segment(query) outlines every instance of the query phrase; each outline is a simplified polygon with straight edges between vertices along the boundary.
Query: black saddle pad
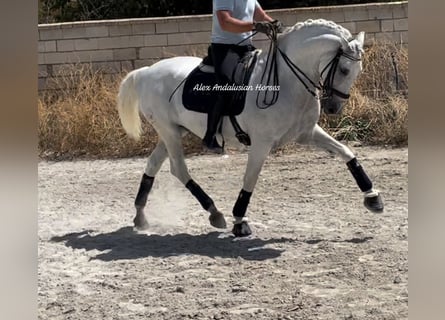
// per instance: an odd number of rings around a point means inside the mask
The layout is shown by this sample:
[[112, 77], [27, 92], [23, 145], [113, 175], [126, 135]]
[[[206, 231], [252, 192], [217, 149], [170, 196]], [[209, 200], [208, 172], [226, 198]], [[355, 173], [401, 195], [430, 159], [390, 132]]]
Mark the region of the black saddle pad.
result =
[[[202, 113], [208, 113], [209, 108], [213, 108], [216, 103], [219, 92], [225, 88], [218, 87], [215, 75], [214, 73], [203, 72], [198, 65], [190, 74], [184, 84], [184, 88], [182, 98], [183, 104], [186, 109]], [[242, 111], [244, 107], [246, 94], [245, 86], [238, 86], [234, 84], [226, 87], [225, 93], [232, 98], [232, 102], [224, 108], [223, 115], [239, 115]], [[235, 90], [238, 88], [242, 90]]]

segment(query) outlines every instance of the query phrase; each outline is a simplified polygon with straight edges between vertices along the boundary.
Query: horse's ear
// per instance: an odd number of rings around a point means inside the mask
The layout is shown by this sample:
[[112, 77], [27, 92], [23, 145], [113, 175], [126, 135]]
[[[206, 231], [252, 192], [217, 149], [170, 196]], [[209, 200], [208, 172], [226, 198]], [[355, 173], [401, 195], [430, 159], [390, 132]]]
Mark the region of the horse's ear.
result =
[[365, 33], [366, 32], [362, 31], [356, 36], [356, 39], [359, 44], [361, 48], [362, 49], [364, 45]]

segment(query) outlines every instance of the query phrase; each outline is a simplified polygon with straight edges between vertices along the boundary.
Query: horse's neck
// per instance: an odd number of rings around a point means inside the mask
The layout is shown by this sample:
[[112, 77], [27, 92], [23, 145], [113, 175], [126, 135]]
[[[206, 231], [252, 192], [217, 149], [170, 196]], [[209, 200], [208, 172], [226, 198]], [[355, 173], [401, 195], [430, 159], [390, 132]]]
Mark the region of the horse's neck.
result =
[[[322, 68], [328, 62], [330, 55], [335, 53], [338, 49], [338, 37], [331, 34], [320, 34], [315, 32], [312, 34], [295, 34], [291, 33], [280, 36], [278, 40], [278, 47], [290, 60], [294, 64], [304, 73], [304, 76], [286, 63], [280, 53], [277, 54], [278, 64], [281, 79], [286, 82], [294, 84], [298, 82], [298, 87], [303, 87], [303, 84], [297, 78], [294, 71], [296, 71], [305, 82], [308, 83], [306, 77], [310, 79], [313, 83], [318, 83], [320, 79], [320, 73]], [[265, 56], [268, 56], [266, 51]]]
[[[310, 41], [306, 38], [293, 36], [292, 33], [288, 35], [284, 35], [279, 38], [278, 45], [280, 49], [288, 56], [291, 61], [303, 71], [305, 75], [309, 77], [312, 81], [317, 82], [319, 78], [319, 68], [323, 53], [327, 49], [322, 45], [315, 45], [313, 41]], [[280, 56], [280, 64], [285, 66], [282, 71], [289, 73], [293, 73]], [[295, 74], [291, 76], [295, 78]]]
[[[279, 83], [279, 93], [278, 108], [280, 108], [282, 115], [286, 117], [286, 121], [299, 118], [306, 108], [314, 110], [315, 117], [318, 115], [316, 106], [318, 102], [306, 89], [300, 80], [296, 76], [288, 66], [279, 52], [277, 52], [277, 60]], [[320, 53], [315, 54], [312, 50], [309, 50], [303, 46], [290, 46], [286, 43], [280, 44], [279, 42], [279, 47], [292, 61], [296, 65], [315, 83], [318, 83], [318, 66]], [[265, 83], [269, 75], [271, 61], [267, 62], [269, 55], [269, 50], [263, 50], [259, 58], [262, 62], [257, 65], [254, 76], [250, 79], [252, 84], [274, 85], [274, 83]], [[305, 77], [299, 73], [299, 75], [305, 82], [311, 86]], [[315, 91], [315, 88], [310, 88]]]
[[[320, 52], [314, 52], [314, 50], [297, 42], [292, 43], [291, 39], [281, 36], [278, 43], [278, 48], [283, 51], [294, 64], [303, 71], [305, 75], [311, 79], [314, 83], [318, 83], [318, 78], [319, 60]], [[306, 90], [301, 82], [297, 78], [285, 61], [279, 52], [277, 52], [278, 75], [281, 89], [286, 89], [291, 90], [290, 94], [297, 95], [301, 94], [300, 90]], [[266, 80], [270, 70], [271, 61], [267, 61], [273, 57], [269, 55], [269, 50], [263, 50], [259, 58], [264, 62], [257, 65], [257, 72], [256, 79], [252, 79], [256, 83], [260, 83], [263, 76], [264, 76], [263, 82]], [[307, 82], [307, 79], [298, 72], [299, 76]]]

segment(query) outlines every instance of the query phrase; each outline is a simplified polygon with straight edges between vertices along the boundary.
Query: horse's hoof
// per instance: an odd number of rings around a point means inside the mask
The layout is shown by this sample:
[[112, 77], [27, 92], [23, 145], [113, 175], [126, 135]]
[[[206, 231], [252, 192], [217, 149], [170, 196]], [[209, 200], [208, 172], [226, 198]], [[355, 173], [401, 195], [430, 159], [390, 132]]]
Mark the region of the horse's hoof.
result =
[[232, 232], [235, 236], [236, 237], [244, 237], [248, 236], [252, 234], [252, 232], [247, 222], [246, 221], [242, 221], [242, 222], [238, 224], [234, 224], [232, 231]]
[[137, 215], [133, 220], [135, 228], [139, 230], [145, 230], [149, 228], [149, 225], [145, 217]]
[[225, 229], [227, 226], [226, 221], [223, 214], [221, 212], [218, 212], [210, 214], [209, 219], [211, 225], [216, 228]]
[[379, 193], [378, 195], [369, 196], [364, 198], [364, 204], [367, 209], [374, 213], [382, 213], [384, 210], [384, 206], [382, 198]]

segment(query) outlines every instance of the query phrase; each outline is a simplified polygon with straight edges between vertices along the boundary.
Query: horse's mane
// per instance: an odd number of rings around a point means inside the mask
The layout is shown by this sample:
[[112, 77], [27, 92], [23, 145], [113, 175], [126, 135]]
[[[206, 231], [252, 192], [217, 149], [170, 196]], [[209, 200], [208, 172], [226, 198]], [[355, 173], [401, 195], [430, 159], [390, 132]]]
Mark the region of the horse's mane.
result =
[[293, 26], [286, 29], [285, 34], [293, 31], [302, 30], [307, 28], [320, 27], [325, 30], [330, 31], [328, 32], [339, 36], [345, 39], [350, 39], [352, 36], [349, 30], [348, 30], [342, 26], [337, 24], [332, 21], [321, 19], [311, 20], [313, 19], [309, 19], [302, 22], [297, 23]]

